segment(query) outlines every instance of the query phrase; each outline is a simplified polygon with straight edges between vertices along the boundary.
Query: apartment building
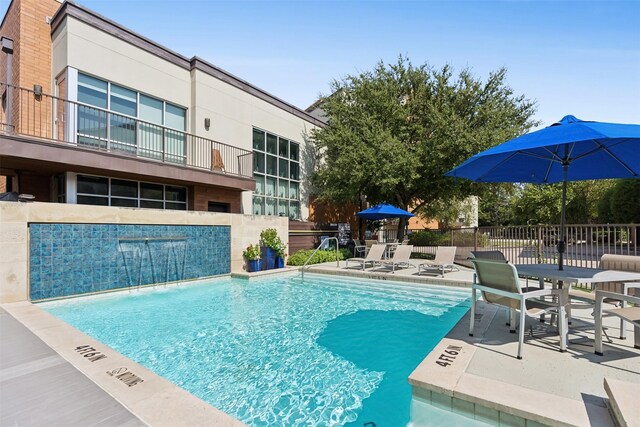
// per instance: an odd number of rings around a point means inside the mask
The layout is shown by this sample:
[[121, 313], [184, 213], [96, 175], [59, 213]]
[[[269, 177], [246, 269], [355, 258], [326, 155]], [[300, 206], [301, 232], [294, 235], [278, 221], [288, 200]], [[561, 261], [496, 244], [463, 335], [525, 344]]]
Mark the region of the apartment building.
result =
[[309, 160], [305, 158], [307, 137], [315, 127], [325, 125], [322, 120], [195, 56], [189, 58], [164, 47], [77, 3], [52, 0], [12, 0], [1, 24], [0, 87], [2, 106], [0, 113], [0, 190], [31, 194], [39, 201], [61, 203], [275, 215], [304, 220], [308, 218], [308, 192], [305, 176]]

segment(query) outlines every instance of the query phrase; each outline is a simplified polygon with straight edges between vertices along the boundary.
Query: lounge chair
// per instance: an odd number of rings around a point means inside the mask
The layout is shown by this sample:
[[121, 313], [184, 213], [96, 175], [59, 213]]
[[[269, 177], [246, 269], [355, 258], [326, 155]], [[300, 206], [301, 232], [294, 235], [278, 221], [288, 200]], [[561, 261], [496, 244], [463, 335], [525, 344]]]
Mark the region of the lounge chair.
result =
[[380, 243], [379, 242], [377, 239], [365, 239], [365, 244], [368, 251], [373, 245]]
[[[635, 348], [640, 348], [640, 297], [606, 291], [596, 290], [595, 294], [595, 310], [594, 314], [595, 320], [595, 335], [594, 352], [598, 355], [603, 355], [602, 335], [603, 331], [602, 319], [605, 314], [615, 316], [621, 318], [621, 327], [623, 330], [625, 326], [624, 321], [631, 322], [634, 326], [634, 344]], [[610, 299], [635, 304], [634, 308], [624, 306], [617, 308], [603, 309], [603, 304], [605, 299]], [[623, 332], [621, 330], [621, 336], [624, 336]]]
[[418, 276], [423, 272], [421, 271], [437, 270], [444, 277], [445, 272], [460, 270], [454, 264], [456, 250], [456, 246], [439, 246], [436, 248], [435, 259], [432, 261], [428, 261], [421, 263], [418, 267]]
[[[515, 332], [515, 311], [519, 312], [520, 316], [517, 358], [521, 360], [526, 316], [535, 317], [552, 310], [558, 314], [558, 325], [560, 340], [560, 351], [566, 351], [566, 317], [564, 312], [565, 302], [565, 295], [561, 289], [547, 289], [527, 292], [523, 292], [520, 286], [517, 270], [514, 265], [501, 261], [477, 259], [472, 259], [477, 277], [472, 286], [472, 304], [470, 316], [470, 326], [469, 335], [473, 336], [477, 300], [476, 297], [477, 291], [481, 291], [483, 300], [488, 303], [504, 306], [510, 310], [513, 314], [510, 331]], [[549, 301], [542, 301], [537, 298], [552, 296], [557, 297], [555, 302]]]
[[355, 262], [360, 264], [363, 271], [369, 262], [373, 265], [377, 262], [381, 261], [387, 245], [381, 244], [374, 244], [370, 249], [365, 258], [350, 258], [346, 260], [346, 268], [350, 267], [349, 266], [349, 262]]
[[391, 259], [376, 262], [376, 265], [383, 267], [391, 267], [392, 273], [396, 273], [395, 272], [396, 267], [403, 267], [407, 268], [412, 267], [416, 267], [410, 263], [410, 257], [413, 249], [413, 245], [401, 245], [396, 247], [396, 248]]

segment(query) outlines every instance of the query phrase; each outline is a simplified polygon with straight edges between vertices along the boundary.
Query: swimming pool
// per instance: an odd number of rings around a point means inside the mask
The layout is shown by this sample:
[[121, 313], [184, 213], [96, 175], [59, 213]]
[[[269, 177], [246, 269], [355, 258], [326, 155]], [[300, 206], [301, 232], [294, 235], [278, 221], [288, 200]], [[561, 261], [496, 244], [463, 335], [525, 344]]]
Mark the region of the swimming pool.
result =
[[41, 303], [42, 308], [220, 409], [253, 426], [286, 425], [361, 425], [370, 422], [377, 426], [404, 426], [410, 421], [411, 389], [406, 379], [412, 371], [470, 307], [470, 293], [466, 290], [375, 281], [363, 281], [323, 275], [306, 275], [303, 283], [297, 275], [248, 280], [225, 278], [202, 283]]

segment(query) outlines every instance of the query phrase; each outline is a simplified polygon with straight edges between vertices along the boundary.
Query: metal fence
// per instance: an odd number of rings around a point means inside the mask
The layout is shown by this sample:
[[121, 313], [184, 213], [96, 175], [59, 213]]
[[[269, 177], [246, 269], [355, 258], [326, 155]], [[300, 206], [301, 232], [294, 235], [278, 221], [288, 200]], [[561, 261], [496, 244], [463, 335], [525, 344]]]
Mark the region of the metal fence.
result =
[[[554, 263], [558, 261], [557, 243], [560, 235], [559, 225], [533, 225], [531, 226], [502, 226], [461, 228], [446, 231], [440, 230], [409, 230], [414, 247], [414, 251], [424, 253], [435, 253], [435, 246], [444, 245], [456, 246], [456, 262], [471, 266], [467, 259], [472, 251], [500, 250], [509, 261], [515, 264]], [[566, 228], [566, 240], [565, 265], [596, 268], [603, 254], [640, 255], [640, 225], [634, 224], [568, 224]], [[383, 239], [395, 239], [392, 232], [383, 233]]]
[[0, 132], [39, 138], [41, 142], [62, 143], [82, 148], [201, 169], [251, 178], [253, 177], [253, 152], [247, 150], [132, 117], [116, 113], [92, 106], [67, 100], [28, 89], [0, 83], [0, 93], [4, 94], [3, 99], [3, 107], [0, 111]]

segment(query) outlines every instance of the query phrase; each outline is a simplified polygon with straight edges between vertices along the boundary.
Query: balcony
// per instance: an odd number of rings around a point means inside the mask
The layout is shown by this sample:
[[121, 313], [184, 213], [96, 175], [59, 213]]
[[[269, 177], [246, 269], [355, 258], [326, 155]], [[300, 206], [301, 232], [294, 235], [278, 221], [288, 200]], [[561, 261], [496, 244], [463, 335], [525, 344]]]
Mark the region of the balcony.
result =
[[2, 107], [0, 111], [0, 131], [6, 135], [26, 136], [48, 144], [62, 144], [80, 149], [154, 162], [243, 178], [253, 179], [253, 152], [167, 127], [91, 106], [36, 92], [32, 90], [0, 83], [0, 94], [2, 94]]

